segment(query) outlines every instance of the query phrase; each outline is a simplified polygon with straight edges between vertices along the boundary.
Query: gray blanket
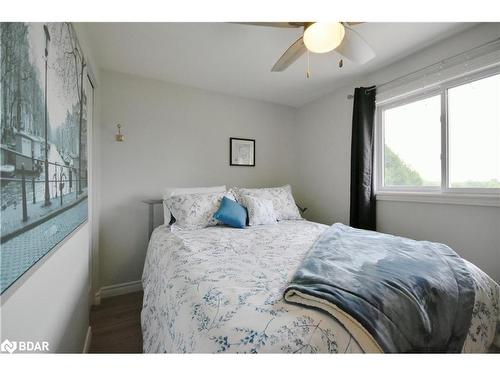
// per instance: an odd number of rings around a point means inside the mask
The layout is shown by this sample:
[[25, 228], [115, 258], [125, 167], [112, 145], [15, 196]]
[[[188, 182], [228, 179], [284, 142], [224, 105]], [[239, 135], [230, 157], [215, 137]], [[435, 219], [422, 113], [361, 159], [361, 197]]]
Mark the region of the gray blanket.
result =
[[370, 231], [356, 229], [336, 223], [323, 233], [308, 253], [285, 291], [285, 299], [296, 291], [333, 304], [352, 317], [368, 331], [384, 352], [461, 352], [471, 320], [475, 295], [473, 282], [464, 261], [446, 245], [424, 241], [418, 241]]

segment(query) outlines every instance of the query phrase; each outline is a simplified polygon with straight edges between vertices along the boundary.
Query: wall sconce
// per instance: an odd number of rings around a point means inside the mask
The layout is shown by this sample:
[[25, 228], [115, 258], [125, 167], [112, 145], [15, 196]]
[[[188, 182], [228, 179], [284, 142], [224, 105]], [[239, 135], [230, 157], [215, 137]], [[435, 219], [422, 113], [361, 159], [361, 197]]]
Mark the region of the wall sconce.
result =
[[123, 142], [124, 140], [124, 136], [125, 135], [121, 134], [121, 124], [117, 124], [118, 133], [116, 134], [115, 138], [117, 142]]

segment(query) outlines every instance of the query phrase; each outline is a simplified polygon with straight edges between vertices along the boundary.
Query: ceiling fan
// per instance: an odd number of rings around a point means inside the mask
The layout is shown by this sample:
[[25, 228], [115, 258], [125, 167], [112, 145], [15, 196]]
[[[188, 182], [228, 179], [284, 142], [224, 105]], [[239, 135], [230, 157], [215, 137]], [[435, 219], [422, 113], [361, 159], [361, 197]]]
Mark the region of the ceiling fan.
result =
[[[274, 65], [271, 70], [273, 72], [280, 72], [285, 70], [301, 56], [308, 51], [315, 53], [325, 53], [334, 50], [342, 56], [355, 63], [363, 64], [369, 61], [375, 57], [374, 51], [359, 33], [355, 31], [352, 27], [363, 22], [337, 22], [333, 23], [313, 22], [251, 22], [242, 24], [258, 26], [285, 28], [304, 28], [303, 35], [292, 44], [283, 54]], [[342, 58], [339, 62], [339, 68], [344, 64]]]

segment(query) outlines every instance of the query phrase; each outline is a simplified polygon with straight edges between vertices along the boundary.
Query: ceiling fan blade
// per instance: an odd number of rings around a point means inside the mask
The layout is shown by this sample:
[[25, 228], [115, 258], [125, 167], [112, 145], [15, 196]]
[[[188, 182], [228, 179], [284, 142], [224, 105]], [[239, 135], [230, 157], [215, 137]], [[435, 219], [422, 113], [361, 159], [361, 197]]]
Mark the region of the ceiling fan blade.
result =
[[306, 47], [303, 40], [303, 37], [301, 37], [291, 45], [283, 54], [271, 69], [272, 72], [280, 72], [286, 69], [301, 56], [307, 51]]
[[356, 25], [366, 23], [364, 22], [343, 22], [344, 25], [350, 26], [354, 26]]
[[345, 36], [342, 42], [335, 50], [342, 55], [353, 62], [360, 64], [363, 64], [369, 61], [375, 57], [375, 53], [373, 50], [360, 34], [351, 28], [345, 25]]
[[304, 26], [305, 22], [234, 22], [237, 24], [255, 26], [273, 27], [282, 28], [298, 28]]

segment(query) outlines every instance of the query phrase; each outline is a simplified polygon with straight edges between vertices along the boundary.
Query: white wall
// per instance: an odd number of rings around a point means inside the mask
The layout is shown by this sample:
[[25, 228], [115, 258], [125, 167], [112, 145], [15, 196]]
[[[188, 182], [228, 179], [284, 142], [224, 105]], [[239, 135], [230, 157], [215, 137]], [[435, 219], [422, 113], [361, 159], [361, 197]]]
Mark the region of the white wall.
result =
[[310, 219], [323, 223], [348, 222], [349, 209], [350, 169], [350, 149], [352, 102], [347, 101], [346, 96], [352, 93], [352, 87], [350, 86], [336, 91], [299, 109], [297, 114], [296, 141], [296, 161], [295, 198], [302, 202], [308, 209], [305, 216]]
[[[350, 153], [352, 109], [352, 101], [346, 98], [347, 94], [352, 94], [354, 87], [362, 85], [369, 86], [373, 84], [386, 82], [435, 62], [496, 38], [500, 33], [499, 24], [486, 24], [466, 31], [359, 80], [326, 96], [300, 108], [297, 114], [297, 145], [299, 149], [297, 163], [298, 172], [295, 184], [297, 195], [309, 209], [306, 216], [310, 219], [330, 224], [336, 221], [348, 223], [349, 219]], [[452, 205], [378, 201], [377, 218], [379, 231], [416, 238], [442, 242], [449, 245], [465, 258], [473, 262], [493, 277], [496, 281], [500, 281], [500, 208]]]
[[[50, 352], [82, 352], [89, 323], [89, 311], [91, 290], [90, 273], [91, 264], [90, 247], [90, 236], [92, 221], [90, 220], [77, 230], [71, 237], [66, 239], [60, 247], [55, 249], [30, 271], [22, 277], [20, 285], [15, 285], [1, 296], [1, 309], [0, 342], [6, 338], [10, 340], [43, 341], [49, 341]], [[75, 23], [75, 28], [89, 67], [95, 66], [94, 61], [83, 30]], [[94, 121], [99, 117], [98, 111], [94, 110]], [[93, 127], [89, 123], [90, 133], [92, 135]], [[98, 97], [98, 90], [95, 90], [96, 101]], [[93, 147], [93, 142], [89, 141], [89, 147]]]
[[[292, 159], [293, 149], [293, 132], [295, 109], [289, 107], [214, 93], [178, 85], [160, 82], [114, 72], [101, 71], [101, 98], [100, 187], [101, 212], [100, 219], [100, 254], [101, 286], [105, 286], [140, 280], [147, 246], [147, 206], [140, 201], [146, 198], [160, 198], [165, 186], [201, 186], [225, 184], [229, 186], [271, 186], [289, 183], [295, 170]], [[229, 136], [256, 139], [256, 167], [229, 167]], [[122, 144], [115, 141], [116, 123], [122, 123], [125, 140]]]
[[90, 47], [86, 30], [85, 23], [72, 23], [78, 35], [79, 41], [84, 50], [87, 63], [88, 73], [94, 86], [94, 91], [92, 131], [89, 135], [91, 139], [88, 143], [89, 162], [91, 166], [89, 177], [89, 214], [91, 226], [89, 236], [90, 236], [91, 258], [90, 262], [91, 284], [91, 296], [94, 296], [99, 288], [99, 242], [100, 182], [99, 176], [100, 170], [100, 150], [99, 146], [100, 134], [100, 111], [101, 105], [100, 72], [95, 61], [94, 51]]
[[2, 301], [1, 314], [1, 341], [8, 339], [12, 341], [48, 341], [50, 352], [69, 352], [77, 353], [82, 352], [89, 321], [89, 249], [88, 244], [89, 226], [87, 222], [68, 240], [44, 261], [8, 299]]

